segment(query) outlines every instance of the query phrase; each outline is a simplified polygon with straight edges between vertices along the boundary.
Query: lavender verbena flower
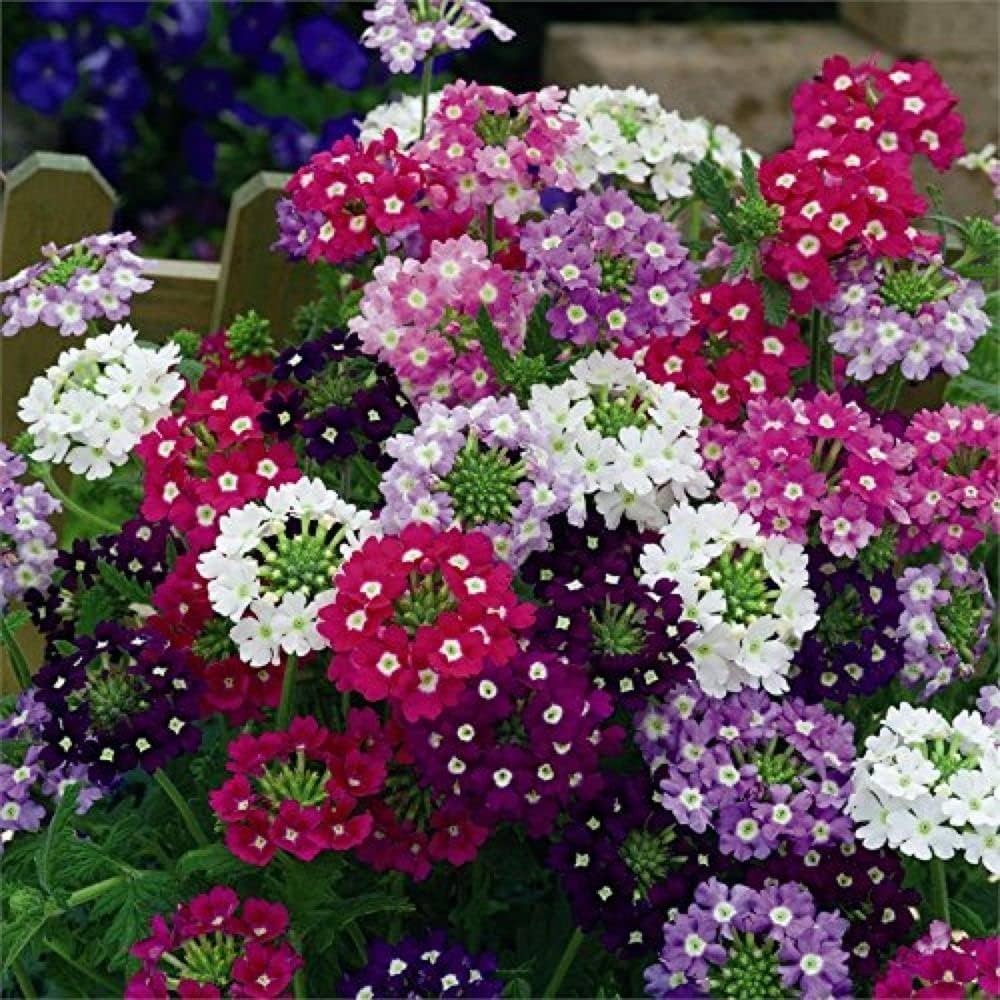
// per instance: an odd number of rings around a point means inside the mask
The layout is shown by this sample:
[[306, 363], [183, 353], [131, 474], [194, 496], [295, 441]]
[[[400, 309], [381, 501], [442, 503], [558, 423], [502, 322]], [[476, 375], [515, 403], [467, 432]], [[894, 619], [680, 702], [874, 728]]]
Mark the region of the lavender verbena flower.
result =
[[39, 830], [52, 808], [62, 797], [69, 785], [77, 783], [80, 787], [75, 808], [76, 814], [83, 814], [103, 795], [102, 791], [88, 782], [86, 767], [65, 763], [49, 769], [42, 760], [42, 748], [39, 744], [41, 730], [51, 719], [48, 709], [38, 700], [34, 688], [19, 695], [13, 714], [0, 720], [0, 742], [6, 747], [5, 758], [0, 765], [0, 854], [18, 832], [34, 832]]
[[305, 259], [308, 250], [316, 238], [325, 220], [321, 212], [315, 211], [300, 211], [290, 198], [282, 198], [277, 203], [276, 207], [278, 238], [271, 246], [272, 250], [281, 251], [287, 254], [291, 260]]
[[817, 898], [830, 901], [830, 905], [850, 922], [844, 938], [844, 948], [849, 954], [848, 964], [854, 981], [872, 979], [883, 965], [886, 957], [903, 942], [909, 940], [918, 924], [920, 893], [904, 887], [905, 870], [898, 858], [888, 850], [869, 850], [854, 843], [844, 843], [821, 851], [814, 850], [801, 857], [793, 855], [773, 857], [761, 865], [746, 866], [744, 878], [751, 887], [759, 889], [771, 885], [790, 882], [800, 883]]
[[939, 563], [906, 569], [897, 583], [903, 609], [897, 634], [903, 642], [904, 661], [901, 676], [908, 685], [921, 689], [923, 697], [928, 697], [954, 681], [971, 675], [986, 650], [994, 606], [988, 579], [985, 572], [971, 567], [966, 556], [956, 553], [944, 555]]
[[547, 313], [554, 337], [578, 344], [603, 344], [613, 346], [647, 336], [685, 333], [691, 322], [691, 298], [697, 283], [697, 272], [677, 229], [658, 215], [639, 208], [625, 192], [610, 189], [601, 194], [586, 194], [569, 213], [561, 210], [539, 222], [527, 224], [520, 240], [530, 269], [540, 273], [553, 302]]
[[1000, 726], [1000, 688], [996, 685], [988, 685], [981, 688], [975, 705], [982, 715], [985, 724], [992, 727]]
[[835, 267], [834, 274], [840, 288], [827, 307], [833, 317], [834, 327], [830, 340], [835, 350], [849, 358], [846, 374], [864, 382], [898, 364], [906, 379], [920, 381], [939, 368], [954, 376], [968, 368], [967, 354], [991, 325], [984, 308], [985, 294], [979, 283], [962, 278], [938, 262], [911, 262], [912, 266], [899, 265], [896, 270], [888, 271], [886, 265], [870, 263], [867, 258], [849, 258]]
[[902, 607], [897, 591], [896, 577], [889, 567], [894, 546], [893, 532], [883, 532], [863, 549], [856, 559], [836, 559], [823, 546], [809, 549], [809, 586], [817, 596], [819, 619], [817, 626], [803, 637], [801, 648], [794, 655], [790, 691], [810, 703], [827, 699], [842, 702], [855, 695], [869, 695], [891, 681], [903, 666], [903, 646], [897, 630]]
[[40, 323], [56, 329], [64, 336], [84, 335], [94, 321], [101, 319], [117, 322], [129, 316], [131, 295], [148, 291], [154, 283], [141, 276], [144, 261], [130, 249], [136, 238], [132, 233], [108, 233], [85, 237], [76, 243], [57, 248], [53, 243], [40, 248], [45, 260], [28, 267], [0, 283], [0, 313], [5, 319], [0, 330], [3, 336], [13, 336], [21, 330]]
[[558, 873], [576, 921], [585, 931], [599, 931], [605, 948], [631, 956], [647, 956], [660, 937], [664, 913], [690, 903], [692, 888], [713, 872], [718, 872], [723, 861], [706, 836], [681, 829], [654, 801], [648, 775], [607, 772], [601, 795], [573, 807], [549, 854], [548, 863]]
[[381, 59], [393, 73], [409, 73], [426, 58], [452, 50], [467, 50], [476, 38], [488, 31], [501, 41], [510, 41], [516, 33], [491, 15], [490, 7], [478, 0], [422, 0], [418, 3], [408, 0], [377, 0], [372, 10], [364, 12], [363, 17], [372, 24], [361, 36], [363, 46], [378, 50]]
[[364, 968], [343, 978], [338, 991], [339, 996], [368, 1000], [375, 998], [448, 997], [499, 998], [503, 993], [504, 985], [497, 973], [497, 960], [490, 954], [470, 955], [460, 946], [450, 942], [443, 931], [434, 930], [419, 937], [408, 937], [394, 944], [378, 939], [368, 943], [368, 959]]
[[426, 403], [419, 409], [417, 426], [412, 433], [396, 435], [385, 444], [386, 452], [397, 461], [386, 471], [380, 487], [386, 502], [380, 519], [385, 531], [397, 531], [410, 522], [425, 523], [442, 530], [453, 526], [485, 532], [493, 541], [497, 557], [517, 567], [530, 552], [544, 550], [550, 537], [548, 519], [567, 510], [578, 484], [552, 466], [543, 447], [541, 434], [529, 413], [520, 409], [513, 395], [501, 398], [487, 397], [469, 407], [448, 408], [438, 403]]
[[801, 855], [814, 848], [852, 839], [851, 825], [843, 814], [850, 790], [850, 777], [854, 758], [853, 727], [820, 707], [792, 698], [777, 703], [760, 691], [745, 691], [719, 699], [705, 696], [694, 683], [677, 687], [662, 705], [652, 705], [636, 718], [637, 742], [658, 787], [658, 801], [682, 823], [700, 833], [711, 827], [719, 837], [719, 850], [740, 860], [765, 858], [783, 848]]
[[663, 926], [664, 942], [658, 962], [645, 971], [646, 990], [650, 997], [690, 996], [692, 986], [702, 995], [725, 997], [792, 997], [816, 1000], [849, 995], [851, 985], [847, 969], [847, 955], [841, 946], [848, 921], [830, 912], [818, 912], [812, 895], [796, 882], [755, 890], [743, 885], [728, 886], [713, 878], [698, 887], [693, 905]]
[[50, 495], [40, 483], [26, 484], [18, 481], [27, 469], [26, 462], [0, 441], [0, 612], [4, 611], [12, 600], [19, 598], [32, 589], [44, 590], [49, 585], [56, 556], [56, 534], [47, 520], [61, 508], [61, 504]]

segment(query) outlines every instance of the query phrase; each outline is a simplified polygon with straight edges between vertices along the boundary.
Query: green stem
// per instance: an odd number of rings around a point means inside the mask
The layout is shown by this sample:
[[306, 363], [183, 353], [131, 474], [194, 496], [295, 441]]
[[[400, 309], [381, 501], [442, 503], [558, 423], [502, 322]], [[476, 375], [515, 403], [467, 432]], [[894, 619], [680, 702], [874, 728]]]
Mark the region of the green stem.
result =
[[584, 939], [584, 933], [576, 926], [566, 945], [562, 955], [542, 995], [545, 1000], [556, 997], [566, 975], [569, 970]]
[[14, 674], [21, 691], [27, 690], [31, 685], [32, 674], [26, 658], [16, 638], [14, 631], [10, 627], [7, 619], [4, 615], [0, 620], [0, 636], [3, 644], [7, 649]]
[[945, 864], [940, 858], [934, 857], [930, 860], [932, 909], [935, 915], [950, 926], [950, 907]]
[[691, 201], [687, 230], [688, 240], [690, 244], [697, 244], [700, 240], [702, 224], [702, 206], [699, 200], [696, 198]]
[[63, 508], [90, 522], [106, 533], [115, 533], [119, 531], [120, 526], [83, 507], [69, 496], [59, 485], [56, 481], [49, 466], [32, 463], [31, 471], [38, 479], [42, 481], [52, 496], [61, 502]]
[[276, 717], [276, 728], [280, 730], [286, 729], [290, 721], [294, 711], [297, 673], [297, 657], [291, 653], [286, 660], [279, 705]]
[[157, 783], [174, 805], [184, 824], [193, 839], [199, 847], [208, 846], [210, 842], [187, 803], [173, 782], [162, 769], [158, 769], [152, 774]]
[[419, 138], [423, 138], [425, 134], [429, 108], [429, 96], [431, 91], [433, 79], [433, 55], [429, 55], [423, 62], [420, 88], [421, 106], [421, 116]]
[[28, 976], [21, 959], [17, 957], [10, 966], [12, 970], [18, 985], [25, 1000], [37, 1000], [38, 995], [34, 990], [30, 977]]
[[46, 938], [44, 942], [46, 948], [56, 955], [69, 966], [89, 978], [101, 987], [101, 995], [116, 996], [120, 989], [120, 985], [105, 977], [81, 963], [71, 955], [56, 941]]
[[67, 897], [65, 905], [67, 909], [88, 903], [105, 894], [126, 880], [127, 875], [116, 875], [76, 890]]

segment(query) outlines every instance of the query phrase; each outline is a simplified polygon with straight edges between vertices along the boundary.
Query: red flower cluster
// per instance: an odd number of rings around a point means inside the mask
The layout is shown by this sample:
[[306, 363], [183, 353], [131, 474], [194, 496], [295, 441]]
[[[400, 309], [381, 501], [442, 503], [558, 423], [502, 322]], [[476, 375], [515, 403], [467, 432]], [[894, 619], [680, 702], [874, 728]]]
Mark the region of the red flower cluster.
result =
[[225, 842], [232, 854], [250, 865], [265, 866], [279, 849], [307, 862], [325, 850], [344, 851], [357, 846], [373, 831], [373, 815], [361, 808], [362, 801], [383, 791], [390, 752], [377, 737], [380, 731], [376, 717], [369, 711], [350, 712], [344, 733], [334, 733], [324, 728], [312, 717], [295, 718], [286, 731], [268, 731], [259, 736], [243, 734], [229, 744], [227, 769], [234, 775], [208, 796], [213, 809], [226, 828]]
[[733, 283], [721, 283], [699, 290], [693, 301], [691, 330], [682, 337], [667, 336], [654, 339], [645, 350], [642, 366], [645, 374], [658, 383], [671, 383], [699, 398], [706, 416], [715, 421], [726, 423], [738, 421], [750, 399], [784, 396], [791, 386], [791, 371], [807, 362], [808, 352], [799, 335], [798, 326], [792, 319], [780, 327], [767, 324], [760, 288], [755, 282], [746, 279]]
[[490, 834], [490, 828], [478, 822], [478, 817], [466, 802], [433, 793], [414, 766], [413, 757], [405, 741], [404, 729], [391, 719], [381, 728], [373, 710], [365, 709], [355, 714], [364, 715], [371, 743], [391, 755], [385, 794], [369, 806], [374, 822], [371, 834], [357, 848], [356, 857], [377, 871], [395, 870], [408, 874], [417, 882], [427, 878], [435, 862], [442, 861], [457, 867], [473, 861]]
[[151, 935], [133, 945], [129, 952], [141, 961], [142, 967], [129, 981], [124, 992], [127, 1000], [148, 1000], [164, 998], [284, 997], [302, 959], [285, 938], [290, 923], [287, 911], [283, 905], [251, 897], [242, 902], [232, 888], [219, 886], [180, 905], [169, 920], [158, 914], [150, 922]]
[[321, 611], [318, 629], [334, 649], [328, 675], [341, 691], [357, 691], [370, 701], [388, 700], [398, 706], [407, 721], [437, 716], [443, 708], [455, 703], [467, 679], [479, 674], [487, 664], [503, 664], [517, 652], [516, 632], [530, 626], [534, 618], [533, 606], [518, 601], [512, 589], [512, 569], [496, 560], [490, 539], [481, 532], [466, 533], [456, 529], [440, 532], [426, 525], [409, 525], [397, 537], [371, 538], [343, 565], [335, 581], [336, 599]]
[[201, 680], [201, 712], [206, 719], [220, 712], [231, 726], [240, 726], [248, 721], [262, 719], [262, 708], [276, 708], [279, 702], [284, 668], [265, 667], [254, 668], [241, 660], [228, 636], [231, 623], [215, 614], [208, 598], [207, 583], [197, 570], [198, 553], [190, 552], [179, 556], [169, 574], [154, 591], [152, 601], [156, 613], [147, 622], [147, 626], [167, 638], [173, 646], [188, 650], [193, 668]]
[[910, 223], [927, 209], [927, 202], [916, 193], [906, 156], [884, 153], [867, 135], [854, 133], [838, 136], [811, 132], [792, 148], [773, 157], [761, 164], [759, 176], [762, 195], [781, 210], [779, 233], [764, 247], [765, 272], [790, 286], [792, 309], [802, 313], [831, 296], [836, 287], [828, 261], [850, 249], [860, 248], [873, 256], [905, 257], [918, 248], [933, 249], [937, 241], [917, 232]]
[[374, 250], [378, 241], [386, 237], [419, 227], [426, 221], [439, 227], [441, 221], [426, 211], [428, 207], [443, 211], [446, 217], [451, 195], [440, 175], [426, 163], [399, 151], [396, 133], [388, 128], [381, 139], [362, 144], [352, 137], [341, 138], [327, 151], [315, 155], [295, 173], [286, 186], [293, 212], [313, 222], [305, 227], [310, 236], [305, 255], [310, 262], [320, 259], [335, 263], [351, 260]]
[[897, 62], [887, 71], [870, 62], [852, 66], [844, 56], [833, 56], [825, 61], [818, 77], [799, 86], [792, 100], [796, 144], [811, 148], [829, 141], [829, 137], [856, 134], [866, 135], [885, 154], [925, 155], [938, 170], [946, 170], [964, 151], [963, 141], [964, 121], [955, 110], [958, 100], [929, 62]]
[[227, 372], [221, 375], [209, 368], [196, 389], [181, 394], [182, 414], [164, 418], [135, 448], [145, 467], [143, 515], [153, 521], [165, 520], [183, 533], [190, 550], [200, 551], [213, 545], [219, 517], [230, 509], [263, 497], [271, 487], [297, 480], [301, 475], [292, 446], [267, 439], [257, 419], [264, 411], [263, 403], [248, 389], [241, 374]]

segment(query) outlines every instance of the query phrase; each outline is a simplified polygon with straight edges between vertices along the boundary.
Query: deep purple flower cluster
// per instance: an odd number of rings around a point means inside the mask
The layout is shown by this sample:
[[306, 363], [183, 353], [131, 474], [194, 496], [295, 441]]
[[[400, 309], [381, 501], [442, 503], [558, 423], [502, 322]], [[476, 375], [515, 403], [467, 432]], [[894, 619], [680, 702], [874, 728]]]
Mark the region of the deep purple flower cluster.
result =
[[943, 555], [941, 563], [907, 568], [898, 583], [903, 610], [899, 625], [899, 635], [903, 642], [904, 662], [901, 676], [907, 684], [920, 690], [925, 698], [956, 680], [970, 676], [986, 651], [994, 606], [988, 579], [983, 569], [972, 569], [966, 556], [956, 553]]
[[42, 748], [38, 743], [40, 730], [50, 721], [50, 713], [37, 698], [34, 689], [29, 689], [19, 696], [12, 715], [0, 720], [0, 742], [4, 747], [4, 759], [0, 764], [0, 854], [18, 832], [34, 832], [39, 830], [52, 805], [60, 800], [69, 784], [81, 785], [75, 808], [78, 814], [84, 814], [102, 795], [102, 790], [88, 783], [86, 766], [64, 763], [50, 769], [42, 760]]
[[760, 691], [746, 690], [717, 700], [704, 695], [694, 683], [678, 687], [661, 706], [652, 706], [637, 717], [637, 741], [658, 786], [658, 801], [682, 824], [700, 832], [711, 828], [718, 834], [720, 851], [739, 860], [764, 859], [784, 847], [796, 854], [851, 839], [851, 824], [844, 814], [854, 757], [853, 726], [826, 711], [821, 705], [809, 705], [797, 698], [777, 702]]
[[26, 462], [0, 441], [0, 612], [4, 612], [12, 600], [22, 597], [29, 589], [47, 587], [57, 555], [55, 548], [56, 535], [48, 520], [62, 506], [39, 483], [25, 484], [19, 481], [27, 469]]
[[903, 666], [903, 651], [897, 633], [902, 606], [897, 593], [895, 575], [888, 569], [865, 568], [862, 561], [835, 558], [825, 549], [817, 547], [809, 551], [809, 584], [818, 600], [820, 620], [816, 628], [806, 635], [793, 661], [792, 693], [814, 703], [828, 699], [841, 702], [855, 695], [869, 695], [891, 681]]
[[586, 931], [599, 931], [605, 948], [628, 955], [649, 954], [659, 943], [664, 914], [672, 907], [683, 907], [690, 901], [692, 887], [717, 870], [721, 860], [708, 838], [678, 828], [669, 815], [653, 801], [653, 790], [647, 775], [608, 772], [601, 795], [570, 808], [567, 820], [549, 854], [549, 864], [558, 872], [578, 925]]
[[451, 943], [443, 931], [433, 931], [421, 937], [408, 937], [393, 945], [383, 940], [372, 940], [367, 947], [368, 961], [364, 968], [343, 978], [337, 992], [338, 996], [368, 1000], [380, 998], [453, 997], [498, 998], [503, 994], [504, 984], [497, 974], [497, 961], [491, 954], [470, 955], [461, 946]]
[[656, 214], [644, 211], [623, 192], [610, 189], [599, 195], [584, 195], [570, 212], [558, 211], [542, 221], [526, 225], [520, 242], [530, 268], [543, 276], [554, 298], [547, 314], [553, 336], [577, 344], [626, 344], [640, 337], [685, 333], [691, 322], [691, 298], [697, 282], [695, 268], [676, 228]]
[[381, 471], [390, 463], [381, 446], [397, 429], [404, 419], [415, 419], [415, 415], [402, 393], [392, 369], [363, 353], [359, 339], [354, 334], [331, 330], [322, 336], [285, 349], [276, 359], [273, 374], [278, 386], [265, 401], [265, 412], [260, 419], [263, 429], [287, 440], [297, 435], [303, 440], [306, 455], [320, 463], [341, 461], [359, 455], [369, 460]]
[[544, 836], [551, 831], [561, 810], [577, 799], [587, 800], [601, 789], [600, 760], [619, 751], [624, 735], [622, 727], [605, 725], [614, 710], [610, 695], [595, 688], [585, 670], [557, 655], [529, 649], [502, 666], [487, 668], [464, 691], [456, 704], [432, 720], [413, 726], [408, 738], [419, 770], [432, 787], [463, 802], [480, 823], [494, 825], [503, 822], [522, 823], [530, 836]]
[[713, 878], [697, 888], [694, 902], [687, 911], [664, 925], [664, 943], [658, 963], [645, 970], [646, 989], [650, 997], [689, 996], [693, 986], [704, 996], [772, 998], [793, 996], [811, 1000], [850, 995], [847, 967], [847, 955], [841, 946], [848, 921], [832, 912], [818, 912], [812, 895], [796, 882], [757, 890], [742, 885], [728, 886]]
[[86, 236], [78, 242], [59, 247], [49, 243], [42, 248], [43, 260], [24, 269], [0, 283], [0, 312], [5, 318], [0, 332], [4, 336], [14, 336], [21, 330], [40, 323], [56, 329], [64, 336], [82, 336], [98, 320], [120, 321], [129, 315], [131, 295], [148, 291], [153, 283], [142, 276], [143, 260], [130, 250], [136, 239], [131, 233], [109, 233]]
[[[57, 639], [72, 640], [80, 624], [84, 602], [99, 600], [92, 591], [102, 578], [101, 564], [105, 564], [125, 575], [136, 585], [154, 587], [164, 579], [168, 571], [168, 544], [176, 539], [167, 521], [150, 521], [140, 517], [125, 523], [117, 533], [90, 539], [75, 538], [70, 548], [59, 550], [55, 557], [51, 584], [43, 587], [37, 585], [23, 596], [34, 623], [50, 643]], [[128, 598], [115, 594], [113, 607], [105, 605], [103, 617], [114, 617], [118, 620], [137, 618], [136, 609], [128, 607]], [[105, 587], [105, 597], [111, 599]]]
[[47, 663], [35, 675], [37, 700], [47, 708], [51, 717], [41, 726], [42, 761], [52, 768], [64, 763], [84, 763], [90, 780], [105, 787], [124, 774], [139, 767], [151, 773], [176, 756], [197, 750], [201, 734], [194, 722], [199, 716], [199, 685], [192, 672], [187, 655], [156, 635], [105, 622], [96, 627], [95, 636], [76, 639], [74, 653]]
[[681, 621], [683, 606], [670, 581], [662, 580], [649, 589], [639, 583], [636, 573], [645, 536], [627, 526], [611, 531], [599, 515], [591, 514], [583, 527], [575, 528], [562, 516], [552, 522], [553, 539], [548, 550], [533, 554], [522, 568], [522, 577], [533, 585], [535, 597], [542, 601], [536, 615], [536, 642], [589, 669], [599, 687], [609, 692], [621, 706], [634, 711], [644, 706], [650, 696], [663, 696], [676, 682], [687, 679], [690, 656], [683, 643], [696, 628], [691, 621]]
[[905, 871], [897, 855], [887, 850], [869, 850], [852, 843], [845, 843], [820, 851], [811, 851], [800, 857], [792, 855], [770, 859], [762, 866], [747, 866], [744, 877], [748, 885], [759, 889], [774, 883], [799, 882], [815, 896], [837, 910], [849, 923], [844, 938], [844, 947], [849, 953], [849, 967], [854, 980], [870, 980], [876, 976], [886, 957], [913, 936], [921, 897], [919, 893], [903, 886]]

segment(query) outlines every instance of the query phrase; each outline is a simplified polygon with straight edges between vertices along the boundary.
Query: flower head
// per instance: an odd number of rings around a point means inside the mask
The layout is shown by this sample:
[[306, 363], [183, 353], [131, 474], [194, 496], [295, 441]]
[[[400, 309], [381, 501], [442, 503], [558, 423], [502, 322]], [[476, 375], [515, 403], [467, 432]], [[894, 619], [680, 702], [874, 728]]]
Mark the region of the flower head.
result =
[[45, 261], [33, 265], [0, 282], [0, 313], [5, 318], [0, 332], [4, 336], [12, 336], [39, 323], [56, 329], [64, 336], [78, 336], [88, 332], [94, 322], [102, 319], [118, 322], [129, 316], [131, 296], [149, 290], [153, 283], [141, 275], [143, 260], [131, 251], [136, 238], [128, 232], [120, 234], [107, 233], [85, 237], [76, 243], [57, 248], [53, 243], [41, 248]]
[[672, 581], [684, 603], [684, 618], [695, 622], [697, 628], [686, 640], [696, 679], [703, 690], [715, 697], [748, 686], [779, 694], [788, 688], [787, 676], [793, 655], [805, 634], [817, 623], [816, 600], [808, 585], [806, 554], [800, 545], [775, 536], [764, 537], [757, 523], [730, 503], [674, 507], [657, 543], [646, 545], [641, 556], [642, 582], [651, 587], [663, 580]]
[[659, 706], [653, 705], [636, 717], [637, 739], [657, 785], [660, 804], [680, 822], [700, 833], [711, 827], [717, 835], [721, 852], [741, 860], [765, 858], [785, 849], [797, 855], [851, 838], [850, 825], [842, 815], [850, 789], [851, 766], [854, 758], [853, 727], [817, 706], [809, 706], [797, 698], [775, 703], [762, 692], [744, 691], [719, 700], [703, 695], [695, 685], [680, 686]]
[[262, 503], [252, 503], [232, 510], [221, 518], [215, 546], [201, 555], [197, 570], [208, 583], [208, 594], [214, 610], [234, 623], [229, 633], [242, 659], [254, 666], [279, 663], [281, 653], [302, 655], [323, 648], [324, 641], [317, 630], [319, 610], [332, 599], [333, 576], [345, 558], [376, 530], [370, 514], [347, 503], [317, 479], [304, 479], [269, 489]]
[[129, 952], [141, 962], [141, 968], [127, 983], [124, 996], [130, 1000], [145, 998], [191, 997], [218, 998], [229, 996], [277, 997], [286, 996], [295, 972], [303, 961], [287, 939], [290, 917], [282, 904], [251, 897], [241, 900], [235, 891], [225, 886], [217, 886], [180, 904], [170, 917], [154, 916], [150, 922], [150, 936], [133, 944]]

